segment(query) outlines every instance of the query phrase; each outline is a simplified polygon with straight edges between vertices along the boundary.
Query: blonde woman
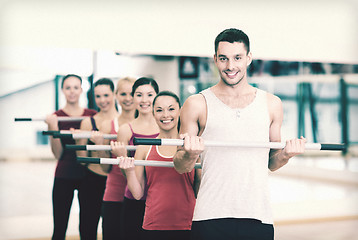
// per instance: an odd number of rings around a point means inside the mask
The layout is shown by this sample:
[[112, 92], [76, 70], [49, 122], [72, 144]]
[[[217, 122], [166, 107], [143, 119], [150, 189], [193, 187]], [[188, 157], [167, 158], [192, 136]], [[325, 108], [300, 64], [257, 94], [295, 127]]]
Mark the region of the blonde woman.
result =
[[[126, 179], [122, 172], [118, 166], [104, 165], [102, 165], [103, 169], [108, 172], [105, 191], [103, 199], [102, 226], [103, 240], [112, 239], [120, 239], [120, 229], [121, 213], [126, 185], [127, 183]], [[115, 92], [117, 101], [120, 107], [120, 114], [116, 119], [103, 122], [102, 127], [103, 131], [112, 134], [117, 134], [120, 126], [126, 123], [133, 121], [135, 117], [135, 108], [132, 95], [131, 94], [135, 78], [126, 77], [118, 80], [116, 90]], [[109, 166], [111, 168], [106, 169]]]
[[[137, 79], [133, 86], [132, 91], [133, 100], [136, 108], [136, 112], [137, 118], [127, 124], [122, 125], [119, 129], [118, 134], [117, 141], [129, 145], [133, 145], [133, 141], [134, 137], [150, 138], [157, 137], [159, 133], [159, 129], [153, 116], [152, 111], [152, 104], [155, 97], [159, 91], [158, 85], [154, 79], [144, 77]], [[142, 198], [138, 200], [134, 198], [128, 188], [126, 188], [123, 203], [123, 207], [121, 213], [122, 217], [121, 222], [122, 227], [121, 228], [124, 239], [129, 239], [133, 240], [140, 239], [144, 214], [146, 193]], [[117, 156], [134, 156], [134, 152], [129, 152], [123, 151], [114, 153]]]

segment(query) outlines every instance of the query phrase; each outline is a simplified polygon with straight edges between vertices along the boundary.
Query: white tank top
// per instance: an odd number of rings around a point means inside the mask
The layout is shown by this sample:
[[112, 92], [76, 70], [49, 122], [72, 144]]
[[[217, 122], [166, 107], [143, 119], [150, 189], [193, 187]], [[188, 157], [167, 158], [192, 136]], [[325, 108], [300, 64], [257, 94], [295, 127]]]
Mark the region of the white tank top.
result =
[[[207, 147], [201, 156], [202, 164], [202, 178], [194, 212], [193, 221], [226, 218], [248, 218], [261, 220], [264, 223], [271, 224], [273, 223], [271, 211], [270, 196], [268, 185], [268, 171], [269, 148], [245, 148], [223, 147]], [[205, 97], [207, 106], [207, 120], [205, 128], [202, 135], [203, 141], [213, 140], [223, 142], [269, 142], [269, 133], [270, 121], [267, 103], [267, 92], [257, 89], [255, 98], [247, 107], [240, 109], [233, 109], [229, 107], [216, 97], [210, 89], [206, 89], [200, 93]]]

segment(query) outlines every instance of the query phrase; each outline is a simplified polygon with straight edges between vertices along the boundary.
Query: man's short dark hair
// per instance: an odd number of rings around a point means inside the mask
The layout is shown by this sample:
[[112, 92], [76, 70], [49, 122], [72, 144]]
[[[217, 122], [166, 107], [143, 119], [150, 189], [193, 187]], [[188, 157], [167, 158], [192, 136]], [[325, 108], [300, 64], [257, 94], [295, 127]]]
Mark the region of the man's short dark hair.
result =
[[233, 28], [231, 28], [223, 31], [216, 37], [215, 42], [215, 53], [216, 55], [219, 43], [220, 42], [227, 42], [231, 43], [238, 42], [243, 43], [248, 53], [250, 52], [250, 46], [249, 37], [241, 30]]

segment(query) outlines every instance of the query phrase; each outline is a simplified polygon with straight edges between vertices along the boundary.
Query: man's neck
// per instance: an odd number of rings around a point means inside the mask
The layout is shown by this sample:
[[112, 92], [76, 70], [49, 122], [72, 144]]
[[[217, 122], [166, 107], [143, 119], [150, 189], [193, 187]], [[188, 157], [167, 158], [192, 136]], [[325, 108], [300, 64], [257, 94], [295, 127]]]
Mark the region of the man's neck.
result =
[[213, 87], [214, 92], [219, 95], [226, 94], [232, 96], [236, 96], [236, 97], [248, 94], [248, 93], [252, 92], [253, 88], [247, 81], [246, 79], [242, 79], [244, 80], [242, 81], [236, 85], [232, 86], [225, 84], [221, 79], [220, 82]]

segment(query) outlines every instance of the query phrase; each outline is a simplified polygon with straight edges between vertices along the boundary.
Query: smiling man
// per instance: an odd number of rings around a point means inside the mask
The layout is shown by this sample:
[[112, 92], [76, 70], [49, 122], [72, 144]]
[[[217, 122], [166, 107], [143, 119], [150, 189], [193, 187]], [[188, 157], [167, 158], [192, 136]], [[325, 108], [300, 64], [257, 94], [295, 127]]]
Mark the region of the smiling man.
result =
[[268, 185], [268, 168], [272, 171], [277, 170], [288, 162], [289, 158], [304, 152], [305, 138], [286, 141], [286, 147], [281, 150], [272, 150], [265, 148], [204, 148], [204, 141], [211, 140], [226, 142], [281, 142], [280, 132], [283, 118], [282, 102], [278, 97], [250, 85], [247, 80], [247, 68], [252, 61], [248, 36], [242, 31], [237, 29], [226, 29], [215, 38], [215, 51], [214, 60], [220, 75], [220, 80], [216, 85], [188, 98], [184, 104], [180, 114], [181, 123], [180, 130], [184, 143], [184, 147], [179, 147], [173, 160], [177, 171], [183, 173], [191, 171], [200, 156], [202, 163], [202, 177], [193, 218], [192, 231], [192, 239], [198, 240], [225, 239], [243, 239], [274, 240], [274, 232]]

